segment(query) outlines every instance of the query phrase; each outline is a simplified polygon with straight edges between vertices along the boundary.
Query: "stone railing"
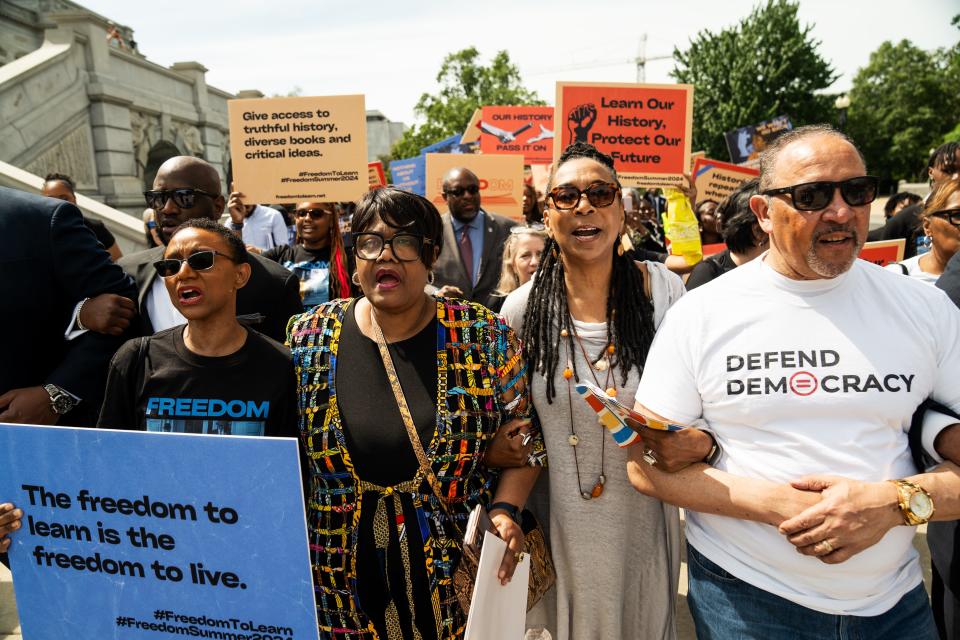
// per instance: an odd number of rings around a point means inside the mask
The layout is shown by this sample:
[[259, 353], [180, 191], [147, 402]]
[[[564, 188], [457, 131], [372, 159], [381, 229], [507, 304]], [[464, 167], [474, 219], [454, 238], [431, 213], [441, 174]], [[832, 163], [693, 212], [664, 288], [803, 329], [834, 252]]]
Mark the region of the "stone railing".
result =
[[[146, 248], [144, 230], [142, 222], [123, 212], [115, 209], [82, 194], [77, 194], [77, 204], [84, 215], [102, 221], [116, 238], [119, 245], [124, 254], [135, 252]], [[4, 162], [0, 162], [0, 185], [32, 193], [40, 193], [43, 183], [43, 178]]]

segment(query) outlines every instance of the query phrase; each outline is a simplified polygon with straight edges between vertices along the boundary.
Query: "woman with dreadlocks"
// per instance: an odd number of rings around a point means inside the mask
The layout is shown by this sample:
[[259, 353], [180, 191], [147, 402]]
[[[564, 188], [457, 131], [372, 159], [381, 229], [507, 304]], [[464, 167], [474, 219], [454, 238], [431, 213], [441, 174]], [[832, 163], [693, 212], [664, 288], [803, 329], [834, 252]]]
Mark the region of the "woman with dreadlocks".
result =
[[624, 638], [669, 639], [675, 638], [674, 603], [680, 567], [678, 509], [637, 493], [631, 486], [626, 475], [627, 450], [619, 449], [572, 387], [580, 380], [588, 381], [629, 403], [635, 392], [654, 333], [668, 307], [684, 292], [681, 280], [657, 262], [634, 262], [621, 248], [620, 240], [626, 226], [621, 191], [612, 159], [587, 143], [574, 143], [563, 152], [548, 183], [544, 220], [549, 237], [535, 278], [509, 295], [501, 311], [510, 325], [520, 332], [527, 351], [532, 394], [550, 459], [548, 473], [550, 542], [557, 575], [555, 599], [547, 597], [528, 615], [528, 628], [547, 627], [555, 640]]

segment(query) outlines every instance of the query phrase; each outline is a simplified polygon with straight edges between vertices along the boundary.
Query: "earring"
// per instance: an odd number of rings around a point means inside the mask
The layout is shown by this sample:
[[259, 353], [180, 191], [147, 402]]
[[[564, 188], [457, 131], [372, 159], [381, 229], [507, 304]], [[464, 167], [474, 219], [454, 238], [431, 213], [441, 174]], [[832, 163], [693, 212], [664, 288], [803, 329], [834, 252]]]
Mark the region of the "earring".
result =
[[618, 240], [617, 245], [616, 252], [618, 256], [623, 256], [625, 251], [623, 240], [624, 240], [624, 236], [618, 236]]
[[433, 285], [435, 280], [435, 274], [431, 269], [428, 273], [428, 283], [429, 285]]
[[361, 285], [358, 274], [357, 272], [354, 272], [351, 278], [352, 283], [356, 286], [358, 287]]

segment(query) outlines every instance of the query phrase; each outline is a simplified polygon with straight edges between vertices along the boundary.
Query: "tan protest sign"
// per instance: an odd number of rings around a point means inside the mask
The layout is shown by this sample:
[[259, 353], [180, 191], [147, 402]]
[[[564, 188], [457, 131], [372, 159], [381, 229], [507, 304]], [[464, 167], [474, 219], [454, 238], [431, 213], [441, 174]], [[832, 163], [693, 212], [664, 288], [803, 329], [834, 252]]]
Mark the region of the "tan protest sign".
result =
[[476, 174], [480, 183], [481, 207], [486, 211], [506, 216], [518, 220], [522, 219], [523, 175], [523, 157], [518, 155], [433, 154], [426, 154], [426, 197], [437, 206], [442, 214], [448, 211], [442, 192], [443, 178], [450, 169], [457, 167], [464, 167]]
[[334, 202], [355, 200], [368, 190], [365, 105], [363, 95], [342, 96], [273, 98], [232, 100], [228, 102], [231, 153], [234, 183], [250, 203]]
[[478, 126], [481, 118], [482, 108], [476, 108], [464, 132], [461, 137], [460, 144], [467, 144], [480, 141], [481, 131]]
[[698, 158], [695, 162], [693, 168], [693, 174], [697, 191], [697, 203], [707, 200], [713, 200], [719, 202], [731, 194], [744, 182], [759, 175], [759, 170], [705, 158]]
[[684, 174], [690, 169], [693, 103], [693, 86], [686, 84], [667, 85], [557, 82], [555, 121], [558, 140], [553, 153], [555, 163], [564, 148], [576, 141], [587, 142], [613, 157], [621, 184], [633, 187], [659, 187], [684, 185]]

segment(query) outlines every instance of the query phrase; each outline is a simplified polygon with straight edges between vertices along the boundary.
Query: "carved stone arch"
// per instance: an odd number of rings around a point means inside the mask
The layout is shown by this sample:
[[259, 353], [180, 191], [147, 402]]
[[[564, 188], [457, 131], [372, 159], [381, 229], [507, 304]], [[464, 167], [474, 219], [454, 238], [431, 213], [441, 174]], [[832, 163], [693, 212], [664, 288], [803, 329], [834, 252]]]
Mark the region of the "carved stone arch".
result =
[[149, 190], [153, 188], [153, 183], [159, 168], [166, 160], [176, 156], [183, 155], [179, 149], [172, 143], [168, 141], [162, 140], [152, 146], [148, 153], [146, 166], [144, 172], [144, 189]]

